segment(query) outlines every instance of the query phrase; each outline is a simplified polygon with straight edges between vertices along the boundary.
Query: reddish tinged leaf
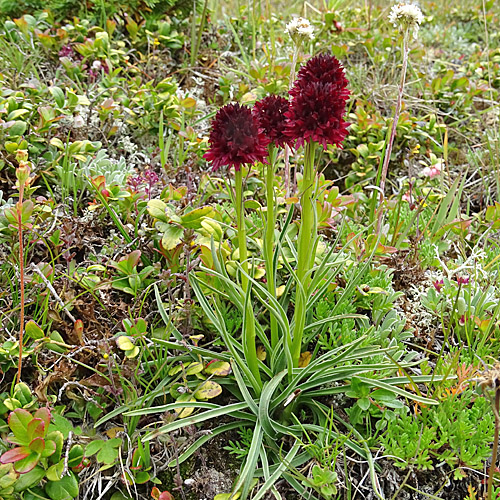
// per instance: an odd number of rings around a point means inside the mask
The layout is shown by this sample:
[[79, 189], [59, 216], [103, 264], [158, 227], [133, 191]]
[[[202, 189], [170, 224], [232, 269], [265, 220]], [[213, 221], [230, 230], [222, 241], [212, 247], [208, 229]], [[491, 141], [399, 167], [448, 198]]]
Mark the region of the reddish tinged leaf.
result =
[[174, 497], [167, 491], [165, 491], [161, 493], [158, 500], [174, 500]]
[[152, 498], [155, 500], [174, 500], [174, 498], [168, 491], [160, 492], [160, 491], [157, 487], [153, 487], [151, 494]]
[[36, 438], [40, 438], [44, 437], [45, 433], [45, 425], [44, 421], [38, 418], [34, 418], [28, 425], [27, 432], [27, 439], [31, 441]]
[[27, 411], [23, 409], [16, 409], [9, 415], [8, 422], [9, 427], [14, 434], [14, 438], [10, 438], [9, 441], [15, 444], [21, 444], [28, 445], [30, 440], [28, 437], [28, 424], [33, 420], [33, 416]]
[[83, 321], [79, 319], [75, 322], [74, 327], [74, 331], [81, 345], [83, 345], [83, 334], [84, 328]]
[[40, 408], [35, 412], [34, 417], [43, 420], [45, 424], [45, 428], [48, 429], [49, 423], [50, 425], [51, 414], [49, 409], [45, 407], [41, 408]]
[[25, 446], [21, 447], [17, 447], [4, 453], [0, 458], [0, 463], [5, 464], [17, 462], [29, 456], [31, 452], [29, 448]]
[[29, 449], [33, 452], [39, 455], [41, 455], [43, 452], [45, 448], [45, 440], [41, 437], [37, 437], [31, 441], [29, 445]]
[[130, 264], [132, 268], [137, 266], [139, 262], [141, 255], [141, 251], [139, 250], [135, 250], [132, 252], [127, 256], [121, 259], [120, 260], [120, 261], [127, 260]]

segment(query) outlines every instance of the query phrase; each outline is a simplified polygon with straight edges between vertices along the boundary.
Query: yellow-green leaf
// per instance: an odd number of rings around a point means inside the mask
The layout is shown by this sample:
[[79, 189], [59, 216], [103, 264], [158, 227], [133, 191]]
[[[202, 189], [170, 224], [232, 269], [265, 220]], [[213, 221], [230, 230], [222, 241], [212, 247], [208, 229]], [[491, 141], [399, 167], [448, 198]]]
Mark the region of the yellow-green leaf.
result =
[[209, 364], [205, 369], [205, 373], [210, 375], [221, 376], [228, 376], [231, 372], [231, 367], [229, 363], [224, 361], [216, 361]]
[[196, 399], [203, 400], [211, 399], [216, 397], [222, 393], [222, 387], [218, 383], [211, 381], [207, 381], [202, 383], [197, 391], [193, 395]]
[[[185, 418], [191, 415], [195, 409], [194, 407], [184, 408], [186, 407], [180, 407], [173, 410], [178, 414], [178, 418]], [[187, 393], [186, 393], [179, 396], [176, 401], [181, 403], [184, 402], [194, 402], [196, 401], [191, 394]]]

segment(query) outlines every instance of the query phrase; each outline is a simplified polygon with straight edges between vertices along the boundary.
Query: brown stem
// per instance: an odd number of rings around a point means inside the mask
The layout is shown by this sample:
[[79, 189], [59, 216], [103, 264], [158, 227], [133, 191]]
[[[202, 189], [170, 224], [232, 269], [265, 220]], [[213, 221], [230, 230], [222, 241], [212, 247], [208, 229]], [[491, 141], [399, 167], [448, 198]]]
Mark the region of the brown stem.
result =
[[406, 76], [409, 48], [409, 30], [408, 28], [404, 34], [403, 51], [403, 63], [400, 82], [397, 102], [389, 141], [386, 148], [383, 165], [380, 183], [380, 204], [377, 222], [377, 233], [379, 233], [381, 228], [383, 211], [382, 208], [382, 204], [384, 200], [385, 184], [391, 155], [401, 108], [403, 94]]
[[493, 408], [495, 417], [495, 426], [494, 439], [492, 453], [492, 459], [491, 464], [489, 469], [489, 473], [487, 485], [487, 500], [491, 500], [493, 491], [493, 479], [496, 466], [497, 457], [498, 451], [498, 445], [500, 426], [500, 417], [499, 413], [500, 401], [500, 388], [496, 388], [495, 397], [495, 403]]
[[19, 243], [20, 282], [20, 322], [19, 345], [19, 356], [16, 383], [19, 383], [21, 378], [23, 348], [24, 326], [24, 259], [23, 236], [22, 217], [23, 205], [24, 183], [20, 182], [19, 200], [17, 206], [18, 227]]

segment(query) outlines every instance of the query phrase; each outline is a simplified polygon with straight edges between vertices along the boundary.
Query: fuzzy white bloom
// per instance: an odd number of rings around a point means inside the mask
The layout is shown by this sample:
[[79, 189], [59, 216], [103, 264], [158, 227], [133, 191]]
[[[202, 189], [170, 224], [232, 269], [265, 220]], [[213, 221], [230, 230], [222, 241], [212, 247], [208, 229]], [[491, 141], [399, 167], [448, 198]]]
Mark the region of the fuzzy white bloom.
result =
[[413, 30], [414, 38], [417, 38], [419, 28], [424, 19], [421, 9], [417, 5], [409, 3], [398, 3], [392, 7], [389, 17], [389, 20], [394, 26], [402, 31]]
[[308, 38], [312, 40], [314, 37], [314, 28], [307, 19], [300, 17], [296, 17], [291, 20], [286, 26], [285, 30], [291, 37], [295, 42], [304, 40], [304, 39]]

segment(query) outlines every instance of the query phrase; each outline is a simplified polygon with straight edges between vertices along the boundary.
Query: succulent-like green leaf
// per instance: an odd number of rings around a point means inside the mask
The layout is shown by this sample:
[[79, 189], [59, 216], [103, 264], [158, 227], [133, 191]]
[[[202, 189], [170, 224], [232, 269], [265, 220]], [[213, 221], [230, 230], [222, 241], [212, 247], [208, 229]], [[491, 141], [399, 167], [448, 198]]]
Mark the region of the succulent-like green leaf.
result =
[[44, 452], [45, 448], [45, 440], [41, 437], [36, 437], [31, 441], [29, 445], [29, 449], [34, 453], [40, 455]]
[[79, 490], [78, 482], [74, 474], [70, 473], [69, 475], [63, 477], [58, 481], [48, 481], [48, 482], [45, 488], [46, 492], [52, 500], [72, 500], [78, 496]]
[[13, 463], [17, 462], [27, 457], [31, 454], [31, 450], [26, 445], [21, 447], [17, 447], [13, 449], [9, 450], [1, 455], [0, 459], [0, 463], [4, 464]]
[[14, 438], [9, 438], [9, 442], [16, 444], [25, 445], [27, 446], [29, 444], [30, 440], [28, 433], [28, 424], [33, 420], [33, 416], [26, 410], [19, 408], [9, 414], [8, 423], [9, 427], [14, 435]]

